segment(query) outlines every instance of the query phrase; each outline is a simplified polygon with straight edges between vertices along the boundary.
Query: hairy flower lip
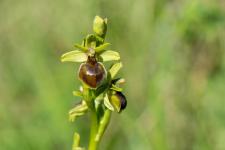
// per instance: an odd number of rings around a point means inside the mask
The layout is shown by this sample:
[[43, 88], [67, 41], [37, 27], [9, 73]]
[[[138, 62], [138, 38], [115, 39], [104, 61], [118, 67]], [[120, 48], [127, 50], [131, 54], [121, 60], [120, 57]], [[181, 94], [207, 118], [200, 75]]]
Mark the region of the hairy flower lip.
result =
[[87, 62], [81, 64], [78, 73], [79, 79], [85, 84], [91, 88], [95, 88], [99, 87], [106, 77], [106, 72], [105, 68], [103, 64], [99, 62], [97, 62], [95, 57], [90, 57], [89, 55]]
[[116, 95], [119, 99], [121, 104], [121, 107], [120, 112], [125, 109], [127, 105], [127, 101], [125, 96], [122, 92], [118, 92], [118, 90], [115, 94], [115, 97]]
[[109, 110], [114, 111], [118, 111], [116, 112], [120, 113], [125, 109], [127, 105], [127, 101], [125, 96], [124, 96], [122, 92], [111, 90], [110, 92], [105, 95], [104, 100], [104, 104]]
[[121, 110], [124, 110], [125, 109], [127, 105], [127, 102], [126, 97], [121, 93], [123, 92], [119, 92], [120, 94], [120, 96], [122, 96], [124, 100], [124, 101], [121, 102]]

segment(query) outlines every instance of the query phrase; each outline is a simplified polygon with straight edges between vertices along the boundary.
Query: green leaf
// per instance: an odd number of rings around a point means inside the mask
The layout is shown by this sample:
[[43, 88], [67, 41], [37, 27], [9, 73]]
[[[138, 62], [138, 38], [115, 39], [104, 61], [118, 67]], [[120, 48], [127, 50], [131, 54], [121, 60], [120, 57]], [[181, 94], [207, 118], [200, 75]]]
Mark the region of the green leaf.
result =
[[106, 94], [104, 98], [104, 104], [109, 110], [114, 111], [114, 108], [110, 102], [108, 96], [108, 94]]
[[119, 63], [115, 63], [110, 69], [109, 72], [111, 76], [112, 80], [118, 72], [122, 67], [122, 63], [120, 61]]
[[100, 52], [104, 50], [110, 45], [112, 44], [109, 43], [105, 43], [95, 48], [95, 52], [99, 53]]
[[[79, 49], [85, 52], [89, 51], [87, 50], [89, 49], [85, 47], [78, 44], [75, 44], [74, 46]], [[83, 43], [82, 42], [82, 44], [83, 44]]]
[[110, 50], [107, 50], [103, 52], [100, 54], [101, 59], [102, 57], [103, 62], [107, 61], [120, 60], [120, 56], [118, 52]]
[[61, 56], [61, 61], [64, 62], [83, 62], [87, 61], [87, 56], [84, 52], [77, 50], [73, 50], [75, 51], [71, 51], [66, 53]]

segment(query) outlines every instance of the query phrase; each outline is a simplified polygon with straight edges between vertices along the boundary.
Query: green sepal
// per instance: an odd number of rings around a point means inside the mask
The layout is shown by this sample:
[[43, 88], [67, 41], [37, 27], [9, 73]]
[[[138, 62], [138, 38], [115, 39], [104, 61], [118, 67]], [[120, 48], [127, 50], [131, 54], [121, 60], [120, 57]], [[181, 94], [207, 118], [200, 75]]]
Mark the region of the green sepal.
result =
[[76, 118], [85, 114], [84, 112], [75, 112], [71, 114], [69, 114], [69, 120], [70, 122], [74, 122], [76, 119]]
[[83, 97], [83, 96], [82, 92], [78, 91], [74, 91], [72, 92], [74, 96]]
[[64, 62], [83, 62], [87, 61], [87, 57], [88, 58], [86, 54], [83, 52], [79, 50], [73, 50], [75, 51], [71, 51], [66, 53], [61, 56], [61, 61]]
[[109, 89], [120, 92], [122, 91], [122, 88], [115, 86], [117, 85], [112, 84], [112, 87]]
[[116, 110], [118, 112], [122, 111], [121, 110], [121, 102], [117, 96], [116, 95], [112, 95], [110, 98], [110, 101], [113, 106]]
[[104, 104], [109, 110], [114, 111], [114, 107], [113, 106], [110, 102], [108, 95], [109, 94], [105, 94], [104, 100]]
[[112, 44], [109, 43], [105, 43], [99, 46], [94, 49], [96, 53], [102, 52], [104, 50], [109, 46]]
[[113, 64], [111, 68], [109, 69], [109, 73], [110, 73], [112, 80], [118, 72], [122, 67], [122, 63], [120, 62]]
[[88, 107], [85, 101], [82, 101], [82, 102], [74, 107], [74, 108], [69, 111], [69, 121], [74, 122], [77, 117], [80, 116], [84, 115], [87, 111], [88, 109]]
[[88, 48], [83, 46], [81, 46], [84, 44], [82, 43], [82, 45], [78, 45], [80, 44], [76, 44], [73, 46], [85, 52], [89, 51], [88, 50]]
[[103, 51], [100, 55], [101, 58], [103, 62], [108, 61], [113, 61], [120, 60], [120, 56], [118, 52], [111, 50], [105, 50], [107, 51]]

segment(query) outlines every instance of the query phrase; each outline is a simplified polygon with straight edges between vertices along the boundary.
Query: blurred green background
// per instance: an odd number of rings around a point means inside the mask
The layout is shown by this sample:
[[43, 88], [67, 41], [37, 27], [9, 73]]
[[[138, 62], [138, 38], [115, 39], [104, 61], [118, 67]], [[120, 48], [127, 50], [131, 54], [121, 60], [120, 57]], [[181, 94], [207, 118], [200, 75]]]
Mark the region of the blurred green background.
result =
[[78, 64], [68, 63], [62, 64], [59, 57], [65, 52], [73, 49], [73, 44], [82, 41], [83, 37], [92, 32], [92, 22], [95, 15], [109, 18], [106, 41], [113, 43], [111, 48], [120, 52], [124, 66], [120, 73], [127, 81], [124, 87], [128, 102], [128, 108], [121, 114], [114, 113], [109, 127], [102, 141], [100, 150], [225, 150], [225, 7], [225, 1], [221, 0], [117, 0], [110, 1], [100, 0], [0, 0], [0, 150], [71, 150], [73, 132], [78, 131], [81, 135], [81, 145], [87, 144], [89, 130], [88, 117], [80, 118], [74, 123], [68, 123], [68, 111], [79, 99], [72, 96], [72, 90], [79, 88], [80, 83], [76, 78], [76, 72], [79, 66]]

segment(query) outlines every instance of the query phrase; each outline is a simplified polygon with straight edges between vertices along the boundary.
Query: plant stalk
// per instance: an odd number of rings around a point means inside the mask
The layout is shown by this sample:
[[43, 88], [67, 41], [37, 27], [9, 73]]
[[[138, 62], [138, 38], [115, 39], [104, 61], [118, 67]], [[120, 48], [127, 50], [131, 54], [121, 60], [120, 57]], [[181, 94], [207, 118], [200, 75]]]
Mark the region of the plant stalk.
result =
[[88, 150], [97, 150], [97, 148], [99, 143], [100, 142], [94, 139], [96, 139], [96, 135], [98, 131], [98, 120], [96, 112], [92, 110], [91, 113], [91, 126], [90, 135], [89, 146]]

